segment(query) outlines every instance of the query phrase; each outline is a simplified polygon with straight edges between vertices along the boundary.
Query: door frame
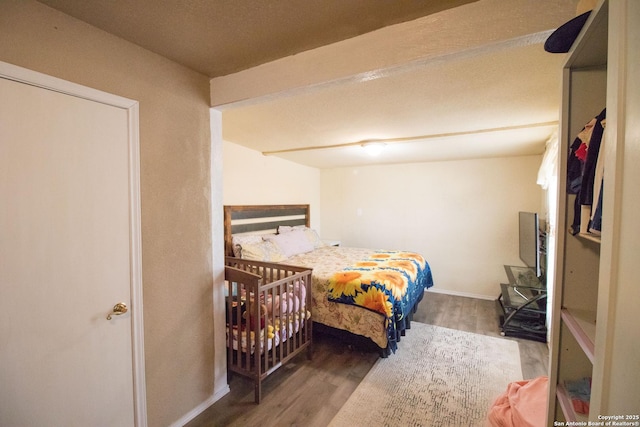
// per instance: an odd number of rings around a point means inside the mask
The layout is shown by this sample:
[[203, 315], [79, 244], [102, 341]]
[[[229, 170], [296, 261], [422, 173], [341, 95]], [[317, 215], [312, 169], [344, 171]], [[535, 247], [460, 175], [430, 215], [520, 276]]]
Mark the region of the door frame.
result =
[[131, 295], [132, 353], [134, 404], [134, 422], [137, 427], [147, 427], [144, 345], [142, 288], [141, 218], [140, 199], [140, 161], [139, 138], [139, 102], [94, 89], [0, 61], [0, 78], [6, 79], [123, 109], [127, 111], [129, 161], [129, 192], [130, 214], [129, 218], [130, 234]]

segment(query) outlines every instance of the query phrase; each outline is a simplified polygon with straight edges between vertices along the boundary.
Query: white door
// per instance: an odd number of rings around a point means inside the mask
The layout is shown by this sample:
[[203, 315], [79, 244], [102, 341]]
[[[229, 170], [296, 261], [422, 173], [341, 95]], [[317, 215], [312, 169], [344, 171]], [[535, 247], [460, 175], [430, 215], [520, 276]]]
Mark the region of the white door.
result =
[[[140, 351], [134, 319], [140, 320], [132, 311], [140, 308], [134, 285], [138, 285], [136, 203], [137, 178], [132, 176], [130, 163], [138, 158], [131, 155], [130, 110], [7, 79], [0, 77], [0, 426], [136, 426], [136, 412], [145, 413], [138, 400], [141, 374], [134, 369], [135, 351]], [[118, 302], [127, 305], [127, 313], [107, 317]]]

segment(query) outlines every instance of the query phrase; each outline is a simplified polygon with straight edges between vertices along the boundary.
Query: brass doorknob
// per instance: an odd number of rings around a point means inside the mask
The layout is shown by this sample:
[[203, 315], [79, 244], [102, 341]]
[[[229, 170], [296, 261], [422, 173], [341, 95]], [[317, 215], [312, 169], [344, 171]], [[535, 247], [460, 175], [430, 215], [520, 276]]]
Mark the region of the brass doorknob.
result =
[[116, 304], [113, 308], [112, 312], [107, 316], [107, 320], [111, 320], [112, 319], [112, 315], [120, 315], [125, 313], [128, 311], [127, 307], [125, 303], [120, 302]]

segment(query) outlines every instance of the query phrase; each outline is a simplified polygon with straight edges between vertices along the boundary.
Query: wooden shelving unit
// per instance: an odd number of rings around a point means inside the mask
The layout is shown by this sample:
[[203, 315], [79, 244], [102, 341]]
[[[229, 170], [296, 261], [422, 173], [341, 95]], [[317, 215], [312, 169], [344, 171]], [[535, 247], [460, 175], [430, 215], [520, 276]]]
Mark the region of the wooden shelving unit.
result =
[[[556, 422], [599, 421], [600, 415], [618, 415], [629, 421], [640, 421], [640, 373], [630, 366], [637, 366], [640, 349], [640, 330], [637, 326], [637, 305], [640, 300], [638, 273], [640, 227], [635, 208], [640, 205], [640, 194], [637, 190], [640, 172], [636, 165], [640, 158], [640, 96], [640, 83], [636, 83], [640, 68], [640, 25], [640, 2], [633, 0], [601, 0], [590, 16], [567, 56], [563, 71], [563, 88], [559, 151], [559, 188], [553, 304], [551, 308], [549, 398], [547, 426]], [[568, 230], [573, 220], [575, 195], [567, 194], [567, 159], [570, 145], [586, 123], [606, 108], [605, 157], [601, 236], [586, 234], [571, 235]], [[591, 378], [591, 390], [588, 415], [576, 413], [565, 383]]]
[[560, 191], [558, 231], [558, 256], [556, 260], [556, 302], [552, 317], [552, 351], [552, 396], [550, 396], [549, 425], [556, 421], [585, 421], [589, 415], [576, 413], [565, 385], [565, 381], [574, 381], [592, 377], [595, 353], [598, 296], [600, 291], [599, 284], [601, 238], [583, 232], [574, 236], [568, 233], [569, 225], [573, 223], [575, 195], [566, 194], [566, 169], [569, 147], [582, 128], [606, 106], [607, 90], [607, 60], [608, 2], [604, 1], [591, 15], [568, 57], [563, 73], [563, 108], [561, 122], [562, 141], [559, 155], [560, 167]]
[[588, 417], [584, 414], [576, 413], [571, 402], [571, 399], [564, 385], [560, 384], [557, 387], [557, 399], [563, 414], [565, 415], [566, 421], [577, 422], [584, 422], [588, 421]]
[[601, 243], [601, 238], [602, 237], [591, 234], [584, 233], [580, 233], [577, 235], [581, 238], [589, 240], [599, 244]]
[[594, 313], [577, 310], [572, 310], [564, 308], [561, 312], [561, 318], [589, 360], [593, 363], [595, 354], [595, 323], [592, 323], [590, 319], [593, 318]]

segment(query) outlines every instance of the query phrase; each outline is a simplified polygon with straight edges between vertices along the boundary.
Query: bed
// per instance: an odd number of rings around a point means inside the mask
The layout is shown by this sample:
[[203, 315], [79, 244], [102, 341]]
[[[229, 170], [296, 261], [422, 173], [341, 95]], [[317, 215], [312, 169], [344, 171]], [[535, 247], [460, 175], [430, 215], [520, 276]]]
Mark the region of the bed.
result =
[[[315, 328], [376, 349], [385, 358], [396, 351], [398, 342], [410, 326], [412, 316], [424, 295], [424, 290], [434, 285], [430, 267], [421, 255], [413, 252], [353, 248], [325, 245], [310, 227], [309, 205], [244, 205], [246, 206], [224, 206], [225, 248], [229, 261], [240, 258], [247, 262], [248, 258], [272, 265], [282, 264], [311, 270], [311, 280], [306, 286], [310, 299], [309, 312]], [[281, 237], [286, 241], [286, 235], [297, 232], [298, 241], [301, 234], [305, 234], [313, 248], [306, 247], [301, 250], [294, 244], [294, 250], [283, 251], [268, 243], [282, 243]]]

